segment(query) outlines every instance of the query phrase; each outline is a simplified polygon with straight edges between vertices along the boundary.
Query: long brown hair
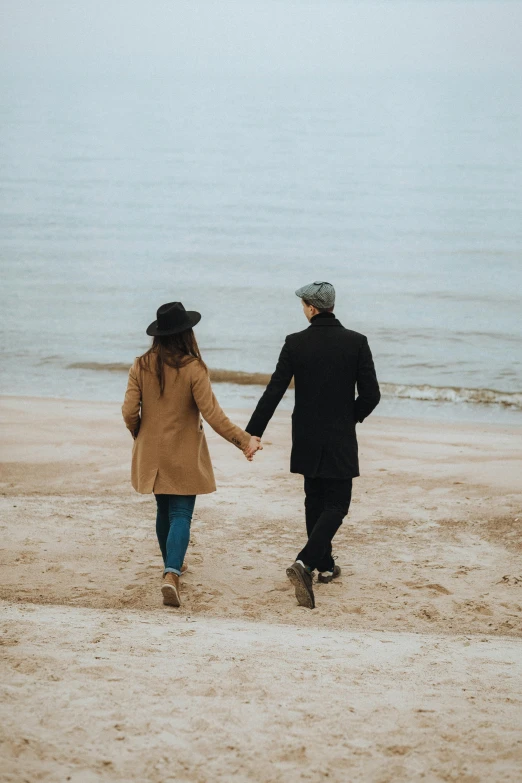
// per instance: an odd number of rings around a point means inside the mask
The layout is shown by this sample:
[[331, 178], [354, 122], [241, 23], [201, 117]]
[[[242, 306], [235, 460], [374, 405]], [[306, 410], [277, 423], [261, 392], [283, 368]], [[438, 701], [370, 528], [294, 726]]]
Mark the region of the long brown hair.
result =
[[203, 361], [193, 329], [188, 329], [175, 334], [164, 336], [154, 336], [151, 348], [139, 358], [139, 366], [143, 369], [156, 374], [160, 390], [160, 396], [164, 394], [165, 380], [165, 364], [178, 370], [194, 360], [199, 360], [206, 370], [206, 366]]

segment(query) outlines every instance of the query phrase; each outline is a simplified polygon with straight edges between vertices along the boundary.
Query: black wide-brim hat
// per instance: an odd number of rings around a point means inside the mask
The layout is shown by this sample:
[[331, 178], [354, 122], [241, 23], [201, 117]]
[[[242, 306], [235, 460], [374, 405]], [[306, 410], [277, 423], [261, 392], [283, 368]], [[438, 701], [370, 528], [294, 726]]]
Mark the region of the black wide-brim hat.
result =
[[178, 333], [194, 327], [201, 319], [201, 313], [194, 311], [186, 311], [181, 302], [173, 302], [162, 305], [157, 311], [157, 320], [150, 324], [146, 331], [149, 336], [165, 336]]

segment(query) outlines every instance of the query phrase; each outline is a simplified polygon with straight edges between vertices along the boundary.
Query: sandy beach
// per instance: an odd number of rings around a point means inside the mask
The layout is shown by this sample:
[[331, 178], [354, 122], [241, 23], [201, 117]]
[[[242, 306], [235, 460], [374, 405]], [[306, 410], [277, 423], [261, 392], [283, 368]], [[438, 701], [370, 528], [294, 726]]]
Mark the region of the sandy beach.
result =
[[[155, 498], [134, 494], [129, 479], [131, 439], [123, 425], [118, 404], [4, 397], [0, 398], [1, 442], [1, 717], [1, 781], [197, 781], [399, 781], [518, 781], [522, 780], [522, 428], [372, 417], [358, 428], [362, 477], [355, 481], [352, 508], [334, 542], [343, 577], [331, 585], [316, 585], [316, 611], [298, 607], [284, 571], [304, 542], [302, 477], [289, 474], [290, 418], [287, 412], [276, 413], [253, 465], [211, 431], [207, 432], [219, 488], [217, 494], [198, 497], [180, 610], [161, 606], [161, 560], [154, 532]], [[238, 425], [247, 422], [248, 411], [229, 411]]]

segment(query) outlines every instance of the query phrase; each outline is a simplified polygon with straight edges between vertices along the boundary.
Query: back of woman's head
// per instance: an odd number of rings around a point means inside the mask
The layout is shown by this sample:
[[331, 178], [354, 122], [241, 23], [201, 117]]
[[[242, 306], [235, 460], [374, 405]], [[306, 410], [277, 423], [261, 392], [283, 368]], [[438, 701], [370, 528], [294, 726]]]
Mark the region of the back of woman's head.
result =
[[155, 374], [160, 388], [160, 396], [164, 394], [165, 382], [165, 365], [178, 370], [194, 360], [198, 360], [205, 367], [193, 329], [188, 329], [174, 334], [154, 337], [151, 348], [139, 358], [140, 368]]

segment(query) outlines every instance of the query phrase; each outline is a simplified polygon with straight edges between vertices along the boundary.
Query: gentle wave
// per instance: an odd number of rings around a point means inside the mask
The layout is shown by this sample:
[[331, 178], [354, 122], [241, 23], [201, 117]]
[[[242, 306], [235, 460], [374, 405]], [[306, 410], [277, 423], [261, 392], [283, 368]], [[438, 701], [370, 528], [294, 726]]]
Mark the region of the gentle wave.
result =
[[403, 385], [388, 383], [381, 383], [380, 387], [383, 394], [391, 397], [425, 401], [460, 403], [477, 404], [496, 404], [516, 410], [522, 410], [522, 392], [503, 392], [498, 390], [457, 387], [439, 387], [428, 385]]
[[[428, 385], [404, 385], [389, 383], [380, 383], [381, 392], [384, 396], [423, 401], [494, 405], [498, 405], [516, 410], [522, 410], [522, 392], [505, 392], [496, 390], [459, 387], [440, 387]], [[271, 375], [266, 373], [255, 373], [218, 369], [210, 369], [211, 380], [216, 383], [230, 383], [238, 385], [249, 385], [266, 386], [270, 379]], [[128, 372], [130, 365], [123, 363], [78, 362], [67, 366], [71, 369], [79, 369], [115, 372]]]

